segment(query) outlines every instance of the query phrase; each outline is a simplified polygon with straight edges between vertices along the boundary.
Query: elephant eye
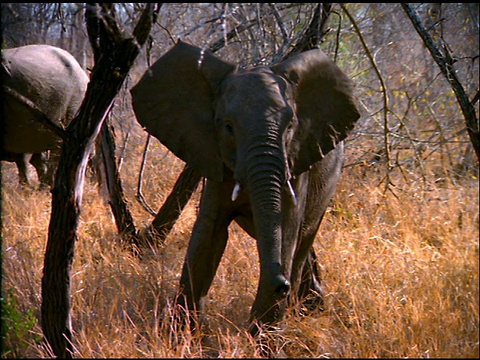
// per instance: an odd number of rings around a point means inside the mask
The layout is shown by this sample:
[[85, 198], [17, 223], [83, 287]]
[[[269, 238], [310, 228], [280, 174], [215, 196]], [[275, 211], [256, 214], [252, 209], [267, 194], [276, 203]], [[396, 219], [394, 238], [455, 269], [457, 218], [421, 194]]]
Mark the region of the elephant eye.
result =
[[232, 123], [230, 121], [226, 121], [228, 122], [225, 122], [225, 128], [228, 133], [232, 135], [234, 134], [234, 131]]

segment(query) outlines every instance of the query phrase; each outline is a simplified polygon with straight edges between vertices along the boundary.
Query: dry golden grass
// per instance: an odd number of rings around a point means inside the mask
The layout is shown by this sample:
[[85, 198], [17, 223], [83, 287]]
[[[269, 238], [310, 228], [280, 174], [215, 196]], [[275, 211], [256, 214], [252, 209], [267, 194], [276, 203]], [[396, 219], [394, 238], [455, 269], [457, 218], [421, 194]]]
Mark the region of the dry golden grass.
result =
[[[332, 204], [317, 237], [315, 247], [321, 261], [326, 297], [326, 311], [301, 317], [289, 308], [284, 327], [277, 336], [275, 344], [288, 357], [336, 358], [345, 357], [375, 358], [380, 357], [428, 357], [479, 358], [479, 240], [478, 181], [466, 178], [457, 188], [449, 184], [423, 189], [410, 188], [384, 195], [373, 170], [363, 177], [355, 166], [345, 170]], [[137, 259], [119, 247], [114, 221], [96, 186], [90, 180], [86, 186], [71, 281], [71, 294], [75, 357], [81, 358], [260, 357], [254, 342], [246, 333], [248, 314], [257, 288], [258, 260], [254, 241], [237, 227], [231, 226], [229, 244], [206, 302], [205, 329], [193, 335], [187, 331], [171, 336], [169, 319], [170, 303], [176, 291], [182, 264], [198, 204], [198, 192], [192, 199], [169, 236], [165, 246]], [[18, 188], [15, 167], [5, 163], [3, 170], [2, 214], [3, 220], [2, 247], [2, 293], [11, 289], [19, 311], [25, 313], [32, 308], [38, 321], [13, 352], [2, 354], [6, 357], [50, 357], [39, 341], [40, 328], [41, 281], [50, 210], [50, 193]], [[149, 202], [158, 208], [165, 199], [183, 164], [154, 142], [143, 191]], [[152, 219], [134, 199], [143, 139], [138, 141], [122, 168], [125, 193], [138, 228], [147, 225]]]

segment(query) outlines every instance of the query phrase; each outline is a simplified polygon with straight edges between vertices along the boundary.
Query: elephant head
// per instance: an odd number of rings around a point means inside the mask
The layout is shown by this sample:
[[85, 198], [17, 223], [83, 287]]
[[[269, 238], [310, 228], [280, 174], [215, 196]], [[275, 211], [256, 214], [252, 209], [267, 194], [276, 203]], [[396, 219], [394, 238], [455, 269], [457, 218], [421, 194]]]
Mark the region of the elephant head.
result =
[[[345, 138], [359, 117], [352, 94], [352, 85], [349, 78], [319, 49], [304, 52], [274, 66], [262, 66], [239, 72], [235, 66], [218, 58], [209, 52], [180, 41], [155, 63], [131, 91], [134, 110], [138, 121], [150, 134], [156, 137], [175, 154], [207, 178], [207, 185], [228, 183], [233, 192], [232, 197], [219, 200], [230, 203], [233, 210], [240, 192], [251, 208], [252, 223], [249, 231], [257, 240], [260, 262], [260, 277], [256, 300], [252, 309], [252, 318], [268, 324], [280, 319], [282, 310], [276, 305], [284, 299], [290, 288], [289, 270], [292, 264], [282, 263], [282, 216], [285, 206], [284, 189], [290, 188], [290, 180], [308, 171], [312, 165], [320, 161]], [[203, 199], [190, 246], [199, 248], [200, 237], [199, 232], [205, 232], [207, 218], [217, 216], [201, 210], [208, 201]], [[193, 305], [197, 305], [196, 297], [203, 296], [210, 283], [208, 279], [204, 288], [192, 289]], [[188, 250], [186, 262], [195, 261], [191, 257], [198, 252]], [[231, 210], [229, 221], [241, 211]], [[188, 280], [185, 276], [182, 286], [189, 287]], [[195, 267], [184, 266], [185, 273]]]

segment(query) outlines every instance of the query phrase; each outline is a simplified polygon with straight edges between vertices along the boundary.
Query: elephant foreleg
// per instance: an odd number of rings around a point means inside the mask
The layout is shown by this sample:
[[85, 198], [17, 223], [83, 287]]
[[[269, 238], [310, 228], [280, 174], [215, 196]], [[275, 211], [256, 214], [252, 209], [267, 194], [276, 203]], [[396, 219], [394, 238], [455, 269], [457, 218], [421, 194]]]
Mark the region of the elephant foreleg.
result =
[[337, 183], [340, 177], [343, 161], [343, 143], [340, 143], [337, 148], [330, 152], [324, 159], [313, 166], [309, 174], [308, 195], [306, 206], [305, 216], [299, 243], [293, 263], [292, 274], [292, 278], [300, 280], [299, 282], [300, 286], [295, 290], [295, 294], [298, 300], [302, 301], [304, 306], [309, 310], [323, 308], [323, 292], [320, 285], [321, 280], [318, 267], [316, 263], [316, 255], [312, 246], [326, 210], [334, 194]]
[[192, 235], [187, 251], [180, 282], [180, 291], [177, 302], [179, 311], [184, 319], [190, 318], [190, 324], [195, 328], [198, 322], [198, 314], [202, 309], [202, 301], [208, 292], [225, 249], [228, 236], [228, 226], [232, 219], [228, 203], [223, 195], [231, 193], [231, 189], [227, 191], [222, 183], [217, 183], [209, 180], [205, 184], [200, 205], [199, 214], [193, 228]]
[[[304, 224], [300, 238], [293, 261], [292, 270], [292, 283], [297, 285], [292, 288], [291, 301], [294, 302], [300, 301], [304, 307], [310, 310], [318, 309], [323, 310], [324, 301], [323, 298], [323, 291], [321, 287], [321, 281], [320, 272], [317, 263], [317, 257], [313, 247], [313, 243], [324, 213], [323, 211], [320, 217], [315, 219], [314, 223], [309, 225]], [[311, 216], [306, 216], [306, 220], [312, 220]]]
[[317, 263], [317, 257], [313, 247], [310, 247], [303, 267], [300, 285], [297, 294], [297, 298], [301, 300], [304, 307], [310, 311], [317, 309], [323, 312], [324, 308], [324, 293], [321, 286], [321, 278], [319, 269]]
[[311, 246], [314, 240], [319, 225], [323, 216], [319, 208], [312, 212], [312, 200], [307, 190], [311, 185], [311, 179], [307, 173], [298, 177], [293, 184], [294, 188], [297, 189], [297, 204], [292, 207], [285, 203], [284, 207], [283, 232], [283, 244], [282, 249], [285, 267], [290, 264], [286, 271], [290, 276], [292, 287], [289, 300], [292, 304], [298, 301], [303, 301], [308, 297], [310, 300], [312, 294], [316, 294], [317, 299], [316, 304], [322, 303], [319, 271], [314, 262], [316, 256]]

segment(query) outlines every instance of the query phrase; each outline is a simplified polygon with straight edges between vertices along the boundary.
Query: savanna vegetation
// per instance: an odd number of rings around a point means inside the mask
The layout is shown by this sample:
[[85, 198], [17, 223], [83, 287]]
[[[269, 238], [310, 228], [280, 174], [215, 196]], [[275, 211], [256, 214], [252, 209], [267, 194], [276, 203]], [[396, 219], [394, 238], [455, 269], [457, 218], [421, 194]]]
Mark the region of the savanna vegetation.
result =
[[[479, 205], [478, 162], [457, 97], [399, 4], [333, 4], [319, 45], [353, 79], [364, 114], [347, 141], [347, 158], [337, 191], [315, 241], [325, 294], [325, 310], [306, 314], [301, 308], [289, 308], [283, 328], [271, 342], [272, 349], [289, 357], [336, 358], [346, 357], [479, 358]], [[95, 174], [87, 172], [70, 287], [74, 358], [260, 357], [255, 341], [246, 333], [248, 314], [256, 292], [259, 268], [255, 241], [238, 227], [231, 226], [229, 242], [207, 300], [204, 327], [196, 333], [171, 329], [170, 314], [202, 187], [198, 187], [163, 244], [136, 256], [123, 246], [107, 197]], [[244, 66], [275, 61], [288, 52], [305, 33], [317, 4], [203, 4], [163, 4], [151, 33], [152, 43], [143, 49], [113, 107], [109, 121], [115, 130], [116, 157], [127, 205], [138, 231], [152, 223], [153, 216], [137, 201], [139, 176], [147, 133], [135, 122], [128, 91], [152, 62], [172, 46], [172, 37], [210, 48], [236, 27], [237, 33], [215, 55]], [[40, 310], [42, 300], [41, 283], [50, 218], [52, 197], [50, 192], [19, 186], [15, 164], [2, 163], [1, 190], [2, 289], [1, 304], [2, 358], [42, 358], [54, 355], [43, 341]], [[1, 4], [3, 48], [39, 42], [59, 46], [71, 51], [86, 69], [94, 63], [84, 24], [84, 4]], [[478, 136], [479, 90], [479, 4], [421, 4], [413, 6], [443, 55], [452, 59], [451, 65], [475, 111]], [[155, 139], [151, 139], [143, 172], [142, 195], [156, 212], [167, 198], [184, 164]], [[118, 20], [127, 34], [143, 4], [116, 4]]]

